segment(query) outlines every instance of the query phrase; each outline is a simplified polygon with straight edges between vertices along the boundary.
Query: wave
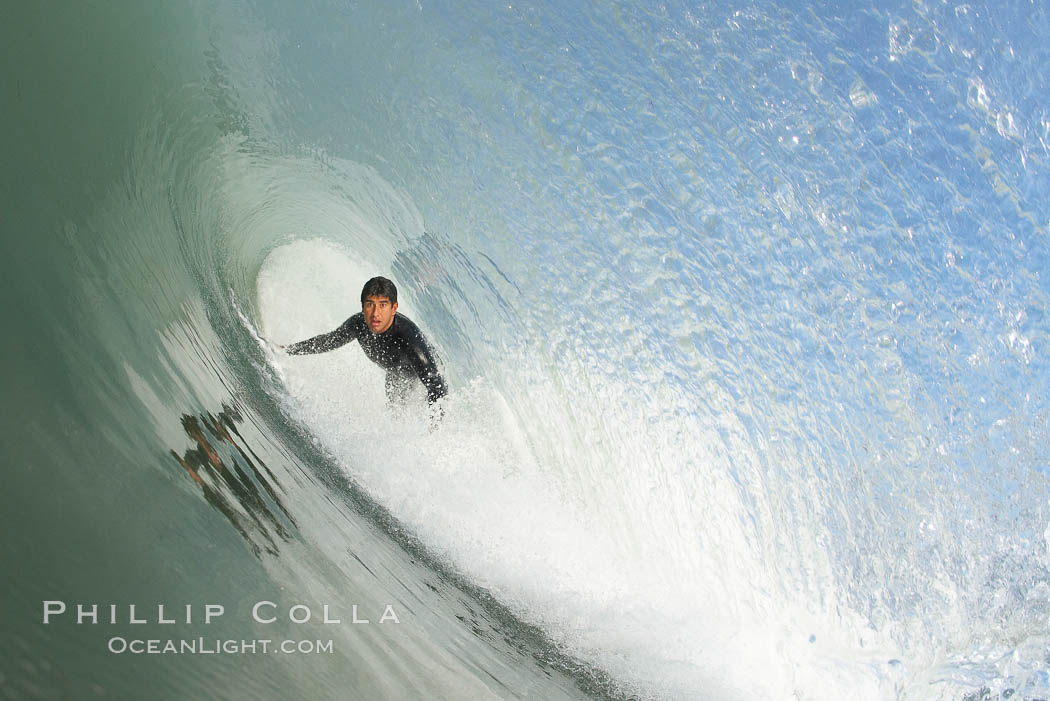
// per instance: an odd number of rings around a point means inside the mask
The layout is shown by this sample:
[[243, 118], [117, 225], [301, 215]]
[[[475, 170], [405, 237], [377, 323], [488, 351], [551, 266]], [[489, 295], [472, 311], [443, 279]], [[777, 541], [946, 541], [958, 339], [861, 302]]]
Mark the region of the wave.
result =
[[[847, 20], [814, 7], [791, 15], [771, 6], [700, 13], [695, 8], [480, 6], [211, 5], [203, 2], [159, 16], [129, 6], [85, 11], [79, 21], [100, 30], [49, 65], [39, 57], [73, 33], [71, 12], [20, 9], [2, 36], [23, 67], [3, 89], [16, 98], [2, 125], [9, 136], [4, 247], [9, 326], [6, 450], [19, 471], [3, 508], [15, 562], [35, 564], [10, 589], [17, 629], [2, 651], [25, 671], [1, 683], [39, 696], [63, 687], [133, 695], [152, 683], [173, 699], [190, 688], [216, 695], [355, 694], [374, 697], [917, 698], [1044, 694], [1047, 589], [1046, 314], [1045, 114], [1038, 102], [1043, 11], [1014, 11], [985, 26], [991, 8], [878, 7]], [[70, 620], [45, 629], [24, 614], [47, 600], [255, 602], [402, 613], [399, 625], [335, 626], [225, 619], [228, 635], [333, 636], [339, 669], [310, 658], [240, 656], [208, 670], [158, 658], [120, 673], [121, 660]], [[331, 329], [355, 311], [361, 283], [376, 273], [396, 279], [403, 308], [437, 346], [452, 388], [440, 426], [386, 411], [377, 370], [352, 346], [325, 355], [289, 358], [273, 347]], [[104, 96], [125, 98], [119, 115], [96, 106]]]

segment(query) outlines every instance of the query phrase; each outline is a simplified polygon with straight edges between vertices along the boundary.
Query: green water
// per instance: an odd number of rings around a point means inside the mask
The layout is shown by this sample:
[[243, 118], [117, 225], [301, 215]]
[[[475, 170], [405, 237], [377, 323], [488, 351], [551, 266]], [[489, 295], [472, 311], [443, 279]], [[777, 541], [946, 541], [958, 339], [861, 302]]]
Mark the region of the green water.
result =
[[[250, 306], [254, 276], [271, 241], [235, 239], [230, 222], [258, 214], [224, 198], [224, 184], [246, 150], [247, 128], [229, 99], [213, 38], [234, 30], [238, 7], [132, 2], [20, 4], [0, 10], [2, 56], [0, 135], [3, 276], [3, 488], [0, 493], [4, 633], [0, 641], [0, 694], [6, 698], [299, 698], [579, 697], [577, 682], [534, 663], [524, 674], [520, 667], [546, 644], [502, 641], [517, 624], [480, 605], [385, 529], [397, 527], [330, 467], [308, 438], [291, 427], [261, 386], [261, 353], [229, 307], [233, 290]], [[122, 650], [126, 640], [198, 640], [201, 651], [233, 639], [318, 643], [316, 653], [136, 654]], [[263, 624], [251, 616], [254, 604], [269, 601], [278, 620]], [[67, 611], [44, 624], [47, 602], [61, 602]], [[208, 605], [222, 605], [226, 613], [207, 624], [202, 619]], [[309, 622], [289, 620], [290, 607], [309, 607]], [[78, 620], [77, 606], [97, 613]], [[323, 622], [325, 605], [338, 624]], [[396, 618], [378, 623], [388, 606]]]

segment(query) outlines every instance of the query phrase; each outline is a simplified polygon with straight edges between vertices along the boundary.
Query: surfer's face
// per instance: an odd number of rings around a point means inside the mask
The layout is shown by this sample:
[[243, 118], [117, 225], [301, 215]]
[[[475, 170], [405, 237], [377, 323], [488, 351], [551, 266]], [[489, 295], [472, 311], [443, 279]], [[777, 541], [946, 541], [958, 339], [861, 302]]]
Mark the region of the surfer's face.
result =
[[392, 302], [386, 296], [367, 296], [362, 305], [362, 311], [367, 325], [373, 333], [382, 333], [388, 330], [393, 322], [398, 305]]

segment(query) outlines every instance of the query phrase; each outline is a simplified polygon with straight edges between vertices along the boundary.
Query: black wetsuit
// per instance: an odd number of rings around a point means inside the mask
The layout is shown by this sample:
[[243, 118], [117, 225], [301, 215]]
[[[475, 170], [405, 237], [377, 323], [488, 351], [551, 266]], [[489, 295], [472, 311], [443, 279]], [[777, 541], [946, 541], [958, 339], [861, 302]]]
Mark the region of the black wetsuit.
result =
[[307, 354], [324, 352], [338, 348], [354, 340], [358, 340], [366, 356], [386, 370], [386, 393], [390, 402], [399, 402], [405, 399], [413, 378], [418, 378], [426, 388], [428, 401], [432, 403], [447, 394], [447, 388], [435, 362], [431, 348], [416, 324], [402, 314], [395, 314], [392, 325], [383, 333], [373, 333], [365, 322], [363, 313], [356, 313], [335, 330], [288, 346], [284, 349], [290, 354]]

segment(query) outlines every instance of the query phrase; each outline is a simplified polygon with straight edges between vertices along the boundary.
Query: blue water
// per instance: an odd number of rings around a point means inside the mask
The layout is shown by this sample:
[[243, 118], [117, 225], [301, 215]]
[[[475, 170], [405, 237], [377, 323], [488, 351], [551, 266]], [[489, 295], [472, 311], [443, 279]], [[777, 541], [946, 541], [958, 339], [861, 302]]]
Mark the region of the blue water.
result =
[[[25, 6], [2, 11], [0, 244], [4, 255], [4, 609], [10, 632], [0, 647], [0, 688], [8, 698], [94, 697], [355, 698], [965, 699], [1050, 697], [1050, 494], [1048, 326], [1050, 119], [1046, 9], [1035, 3], [884, 3], [863, 10], [822, 4], [431, 3], [211, 3]], [[274, 347], [331, 329], [356, 310], [360, 285], [375, 273], [395, 279], [407, 313], [436, 345], [452, 389], [441, 425], [384, 408], [381, 377], [353, 345], [327, 355], [289, 358]], [[143, 606], [226, 603], [219, 625], [178, 624], [178, 636], [332, 638], [328, 655], [126, 656], [106, 649], [113, 635], [174, 636], [166, 625], [41, 623], [45, 600]], [[242, 613], [260, 600], [312, 608], [311, 622], [263, 625]], [[324, 625], [321, 605], [370, 612], [371, 625]], [[377, 624], [387, 604], [399, 613], [399, 624]]]

